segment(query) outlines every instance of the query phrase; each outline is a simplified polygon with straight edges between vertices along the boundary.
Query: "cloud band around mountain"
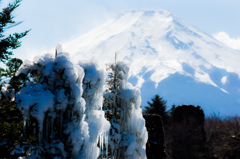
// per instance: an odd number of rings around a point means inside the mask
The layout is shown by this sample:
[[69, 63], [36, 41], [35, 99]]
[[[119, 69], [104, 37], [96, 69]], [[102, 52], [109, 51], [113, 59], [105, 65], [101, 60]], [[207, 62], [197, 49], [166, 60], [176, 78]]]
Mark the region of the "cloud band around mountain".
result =
[[225, 32], [219, 32], [212, 35], [212, 36], [216, 39], [230, 47], [237, 50], [240, 50], [240, 37], [236, 38], [232, 38]]

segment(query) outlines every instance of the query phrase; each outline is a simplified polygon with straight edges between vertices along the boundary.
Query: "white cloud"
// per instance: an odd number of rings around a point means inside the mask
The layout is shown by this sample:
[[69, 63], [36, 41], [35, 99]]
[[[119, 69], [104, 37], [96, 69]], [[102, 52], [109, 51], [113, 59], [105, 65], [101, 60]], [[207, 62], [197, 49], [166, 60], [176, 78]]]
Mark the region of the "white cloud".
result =
[[225, 32], [219, 32], [212, 35], [212, 36], [216, 39], [225, 44], [231, 48], [238, 50], [240, 50], [240, 40], [239, 36], [238, 38], [232, 38]]
[[141, 88], [142, 86], [142, 85], [145, 81], [143, 78], [143, 77], [137, 75], [136, 78], [137, 76], [138, 80], [136, 87]]
[[227, 80], [227, 76], [224, 76], [221, 80], [221, 82], [224, 86], [226, 84]]

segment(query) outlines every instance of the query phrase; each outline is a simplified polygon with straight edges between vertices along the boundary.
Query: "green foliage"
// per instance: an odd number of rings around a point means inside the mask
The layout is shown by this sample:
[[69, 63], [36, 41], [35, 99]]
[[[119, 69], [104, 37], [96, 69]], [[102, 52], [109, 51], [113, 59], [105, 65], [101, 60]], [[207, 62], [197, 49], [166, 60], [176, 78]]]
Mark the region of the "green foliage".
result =
[[166, 111], [167, 107], [166, 105], [167, 101], [163, 99], [163, 97], [158, 96], [160, 95], [155, 95], [155, 97], [151, 99], [153, 101], [151, 102], [147, 102], [149, 106], [146, 106], [144, 111], [146, 112], [144, 113], [151, 114], [157, 114], [161, 116], [164, 124], [168, 123], [169, 121], [169, 114], [167, 110]]
[[20, 66], [21, 66], [23, 62], [21, 59], [15, 58], [13, 58], [9, 60], [6, 65], [7, 65], [8, 68], [6, 69], [8, 73], [9, 78], [10, 77], [14, 76], [14, 75]]
[[[32, 126], [34, 121], [35, 123], [36, 121], [32, 119], [33, 122], [30, 122], [26, 124], [30, 125], [24, 130], [23, 127], [23, 116], [19, 109], [18, 110], [17, 105], [13, 99], [7, 95], [6, 96], [2, 93], [0, 92], [1, 95], [0, 102], [0, 148], [5, 153], [0, 153], [0, 158], [7, 158], [11, 156], [10, 154], [12, 150], [16, 148], [17, 145], [21, 145], [19, 146], [26, 145], [24, 146], [29, 145], [37, 146], [38, 144], [38, 136], [36, 135], [38, 130], [36, 130], [36, 126]], [[9, 93], [12, 92], [17, 93], [22, 87], [26, 81], [30, 81], [29, 77], [24, 76], [26, 75], [13, 76], [12, 78], [11, 73], [8, 77], [11, 77], [9, 84], [7, 90]], [[13, 73], [14, 74], [18, 68], [22, 63], [23, 62], [19, 59], [11, 59], [7, 64], [9, 72]], [[1, 86], [0, 84], [0, 91], [2, 87], [3, 83], [4, 84], [3, 82]]]
[[[14, 18], [13, 13], [16, 8], [20, 5], [21, 0], [16, 0], [12, 3], [9, 3], [7, 7], [3, 8], [0, 14], [0, 61], [7, 65], [7, 69], [0, 68], [0, 82], [2, 77], [11, 78], [10, 83], [9, 81], [10, 86], [7, 91], [10, 92], [17, 93], [20, 88], [22, 84], [22, 80], [21, 77], [15, 77], [14, 75], [17, 70], [22, 64], [22, 60], [16, 58], [10, 59], [13, 54], [12, 50], [17, 48], [21, 46], [21, 42], [18, 40], [27, 35], [30, 30], [25, 31], [21, 33], [14, 33], [7, 36], [4, 34], [6, 30], [17, 25], [22, 22], [17, 23], [13, 20]], [[21, 136], [23, 130], [22, 126], [23, 126], [22, 116], [20, 112], [16, 107], [16, 103], [11, 99], [7, 96], [1, 94], [0, 103], [0, 138], [1, 152], [3, 152], [0, 157], [9, 157], [9, 155], [12, 150], [17, 144], [21, 144], [23, 142]], [[2, 87], [0, 84], [0, 91]], [[28, 135], [31, 136], [31, 134]], [[30, 140], [33, 141], [33, 139]]]
[[0, 141], [1, 149], [2, 149], [6, 150], [3, 152], [8, 156], [13, 149], [17, 144], [21, 143], [22, 125], [23, 125], [21, 117], [22, 116], [20, 111], [16, 108], [16, 103], [12, 101], [9, 101], [7, 98], [3, 97], [0, 101], [1, 105], [0, 106]]
[[37, 136], [33, 134], [32, 134], [28, 136], [26, 140], [27, 143], [31, 143], [31, 145], [36, 146], [38, 145], [38, 136]]
[[27, 35], [27, 34], [30, 30], [25, 31], [21, 33], [15, 33], [11, 34], [6, 37], [5, 38], [4, 31], [21, 23], [17, 23], [13, 20], [14, 16], [12, 15], [14, 10], [20, 5], [21, 0], [15, 0], [15, 2], [11, 4], [10, 2], [7, 7], [3, 8], [2, 12], [0, 12], [0, 62], [1, 60], [4, 64], [5, 63], [9, 60], [11, 55], [13, 55], [12, 51], [10, 50], [15, 49], [16, 49], [21, 46], [21, 42], [18, 40], [25, 36]]
[[18, 69], [22, 64], [23, 63], [21, 59], [15, 58], [13, 58], [9, 60], [6, 65], [8, 68], [4, 69], [0, 68], [0, 74], [1, 76], [0, 81], [2, 77], [9, 78], [13, 77]]
[[21, 145], [25, 142], [29, 143], [32, 145], [36, 146], [38, 143], [38, 139], [36, 135], [34, 135], [33, 130], [33, 126], [28, 127], [26, 130], [26, 136], [23, 136], [23, 124], [22, 115], [18, 108], [16, 108], [16, 103], [13, 101], [11, 101], [3, 96], [0, 100], [0, 133], [0, 146], [1, 152], [5, 152], [4, 153], [0, 153], [0, 158], [3, 157], [9, 157], [11, 152], [18, 144]]

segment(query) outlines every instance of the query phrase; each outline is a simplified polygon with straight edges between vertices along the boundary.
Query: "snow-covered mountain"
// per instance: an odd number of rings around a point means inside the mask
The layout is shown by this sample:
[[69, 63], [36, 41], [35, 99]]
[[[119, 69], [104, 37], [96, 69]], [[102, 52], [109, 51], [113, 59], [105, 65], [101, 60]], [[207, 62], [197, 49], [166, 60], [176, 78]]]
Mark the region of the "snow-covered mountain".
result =
[[217, 113], [221, 115], [231, 115], [240, 113], [240, 52], [232, 49], [203, 32], [179, 19], [170, 13], [164, 10], [158, 11], [150, 11], [128, 12], [120, 15], [103, 25], [80, 37], [73, 41], [63, 44], [63, 50], [67, 51], [73, 55], [74, 59], [88, 59], [93, 57], [102, 64], [109, 62], [114, 62], [116, 51], [118, 60], [130, 61], [130, 83], [141, 88], [142, 98], [142, 106], [145, 106], [148, 101], [157, 93], [168, 101], [169, 108], [173, 104], [187, 104], [200, 105], [204, 110], [206, 114]]

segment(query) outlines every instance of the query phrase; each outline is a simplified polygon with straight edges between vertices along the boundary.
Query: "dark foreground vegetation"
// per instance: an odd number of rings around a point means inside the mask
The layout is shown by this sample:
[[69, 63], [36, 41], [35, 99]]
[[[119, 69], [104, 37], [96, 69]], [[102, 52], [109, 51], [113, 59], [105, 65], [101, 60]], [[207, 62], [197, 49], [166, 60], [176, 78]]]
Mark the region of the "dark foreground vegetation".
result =
[[[176, 107], [174, 105], [170, 111], [166, 111], [166, 101], [165, 101], [157, 95], [152, 99], [152, 103], [148, 102], [149, 106], [144, 110], [149, 114], [145, 114], [144, 117], [146, 121], [146, 126], [148, 130], [149, 136], [149, 140], [147, 146], [147, 157], [151, 159], [163, 158], [184, 159], [240, 159], [240, 116], [236, 116], [220, 117], [216, 115], [205, 117], [203, 110], [198, 106], [196, 107], [192, 105], [183, 105]], [[154, 112], [158, 112], [158, 120], [157, 116]], [[163, 111], [156, 111], [156, 109], [161, 110]], [[164, 118], [161, 117], [163, 113]]]
[[236, 116], [221, 118], [215, 115], [210, 116], [205, 119], [205, 124], [204, 126], [206, 134], [206, 142], [207, 154], [212, 157], [210, 158], [224, 158], [239, 159], [240, 157], [240, 117]]

